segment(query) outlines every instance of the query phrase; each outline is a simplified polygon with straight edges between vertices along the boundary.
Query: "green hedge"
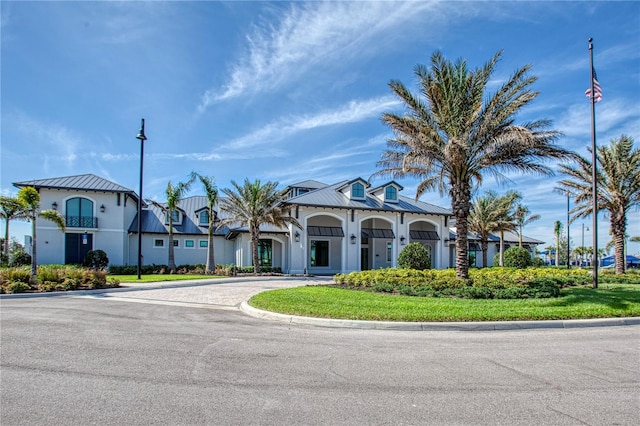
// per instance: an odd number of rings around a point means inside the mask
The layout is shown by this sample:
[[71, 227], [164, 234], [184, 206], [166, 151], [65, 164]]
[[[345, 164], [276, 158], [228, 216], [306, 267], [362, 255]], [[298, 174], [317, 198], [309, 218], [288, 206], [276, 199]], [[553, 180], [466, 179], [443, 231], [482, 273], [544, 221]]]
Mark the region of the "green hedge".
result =
[[0, 269], [0, 293], [40, 292], [59, 291], [64, 291], [80, 289], [92, 289], [118, 287], [120, 282], [113, 279], [107, 279], [106, 271], [96, 270], [70, 265], [59, 265], [51, 264], [38, 266], [37, 275], [37, 279], [33, 280], [30, 275], [30, 266], [13, 267]]
[[469, 280], [458, 279], [454, 269], [440, 270], [415, 270], [391, 268], [334, 275], [334, 282], [344, 287], [380, 292], [417, 296], [470, 298], [477, 299], [506, 299], [559, 297], [562, 286], [589, 284], [592, 279], [586, 270], [552, 270], [544, 268], [532, 268], [524, 269], [495, 267], [482, 269], [473, 269], [469, 271], [470, 276]]

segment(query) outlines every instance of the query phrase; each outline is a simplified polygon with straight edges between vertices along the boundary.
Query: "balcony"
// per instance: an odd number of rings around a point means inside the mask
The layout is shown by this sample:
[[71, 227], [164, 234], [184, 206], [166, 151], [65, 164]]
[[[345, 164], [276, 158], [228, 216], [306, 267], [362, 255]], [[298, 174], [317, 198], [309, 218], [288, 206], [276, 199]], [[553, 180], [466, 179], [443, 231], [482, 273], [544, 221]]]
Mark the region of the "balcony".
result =
[[98, 228], [98, 218], [90, 216], [66, 216], [66, 227], [71, 228]]

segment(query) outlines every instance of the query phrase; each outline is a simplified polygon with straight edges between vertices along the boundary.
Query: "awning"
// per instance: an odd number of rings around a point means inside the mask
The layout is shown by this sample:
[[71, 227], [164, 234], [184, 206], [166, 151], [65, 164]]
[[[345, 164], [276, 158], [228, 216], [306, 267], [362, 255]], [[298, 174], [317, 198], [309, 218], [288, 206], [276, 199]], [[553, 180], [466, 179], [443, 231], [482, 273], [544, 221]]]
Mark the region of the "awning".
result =
[[481, 251], [480, 245], [476, 243], [469, 243], [469, 251]]
[[342, 227], [317, 226], [307, 226], [307, 232], [309, 236], [316, 236], [337, 237], [344, 237], [344, 233]]
[[411, 240], [423, 240], [436, 241], [441, 239], [436, 231], [428, 231], [410, 230], [410, 236]]
[[361, 229], [361, 238], [377, 238], [394, 239], [395, 235], [391, 229], [384, 229], [366, 228]]

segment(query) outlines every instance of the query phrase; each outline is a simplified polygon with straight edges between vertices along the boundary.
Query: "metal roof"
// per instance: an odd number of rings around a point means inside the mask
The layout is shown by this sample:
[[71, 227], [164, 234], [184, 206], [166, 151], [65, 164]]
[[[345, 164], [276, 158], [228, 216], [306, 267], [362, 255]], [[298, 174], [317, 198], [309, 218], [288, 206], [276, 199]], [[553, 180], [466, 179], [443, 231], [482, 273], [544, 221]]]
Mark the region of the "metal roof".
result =
[[[504, 231], [504, 243], [519, 243], [519, 237], [517, 233], [508, 231]], [[523, 234], [522, 239], [523, 244], [544, 244], [544, 242], [527, 236]], [[499, 233], [490, 233], [488, 241], [492, 243], [498, 243], [500, 239]], [[480, 237], [476, 234], [472, 233], [468, 233], [468, 240], [480, 241]], [[453, 226], [450, 230], [450, 239], [455, 240], [456, 236], [456, 230]]]
[[327, 184], [314, 180], [307, 180], [293, 184], [287, 186], [287, 188], [293, 188], [314, 189], [319, 189], [327, 186]]
[[115, 192], [128, 193], [138, 198], [137, 194], [132, 190], [108, 180], [92, 174], [79, 175], [35, 180], [19, 182], [14, 182], [13, 185], [19, 188], [29, 186], [36, 188], [75, 190], [103, 192]]
[[360, 180], [367, 182], [363, 179], [358, 178], [350, 181], [344, 181], [318, 189], [314, 191], [285, 200], [283, 203], [289, 205], [295, 205], [319, 207], [385, 211], [396, 212], [404, 212], [424, 214], [444, 215], [450, 216], [452, 212], [448, 209], [424, 202], [415, 200], [408, 197], [398, 196], [398, 201], [393, 203], [385, 203], [378, 198], [371, 195], [367, 192], [364, 200], [352, 200], [346, 195], [338, 190], [348, 184]]

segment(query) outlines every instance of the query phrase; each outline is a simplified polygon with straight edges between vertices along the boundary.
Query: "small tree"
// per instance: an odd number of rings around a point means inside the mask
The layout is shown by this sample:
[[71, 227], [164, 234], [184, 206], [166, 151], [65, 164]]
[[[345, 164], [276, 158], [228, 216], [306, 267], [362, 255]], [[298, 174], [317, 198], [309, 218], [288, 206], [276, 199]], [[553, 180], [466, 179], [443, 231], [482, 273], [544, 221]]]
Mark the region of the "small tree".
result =
[[400, 253], [398, 259], [398, 266], [402, 268], [421, 270], [430, 269], [431, 265], [429, 254], [423, 245], [417, 242], [414, 242], [407, 245]]
[[506, 267], [525, 268], [531, 266], [532, 262], [530, 252], [524, 248], [518, 247], [511, 247], [504, 252], [504, 266]]
[[92, 250], [87, 253], [84, 260], [84, 266], [92, 269], [99, 270], [103, 270], [107, 268], [109, 261], [107, 254], [103, 250], [97, 249], [99, 250]]

